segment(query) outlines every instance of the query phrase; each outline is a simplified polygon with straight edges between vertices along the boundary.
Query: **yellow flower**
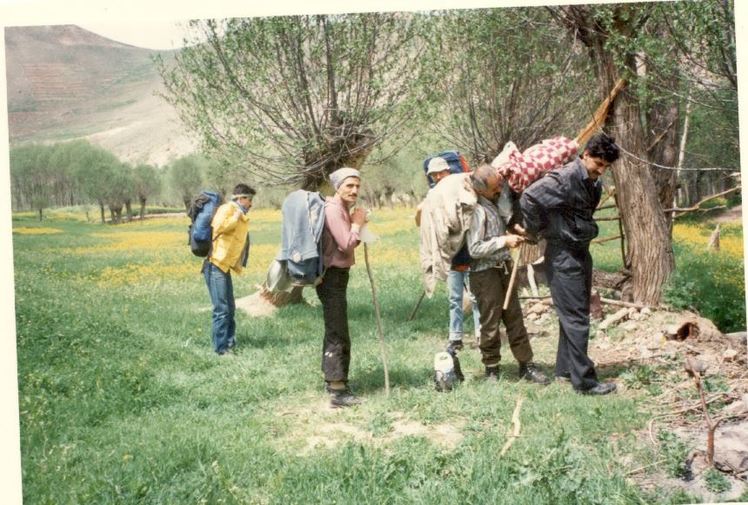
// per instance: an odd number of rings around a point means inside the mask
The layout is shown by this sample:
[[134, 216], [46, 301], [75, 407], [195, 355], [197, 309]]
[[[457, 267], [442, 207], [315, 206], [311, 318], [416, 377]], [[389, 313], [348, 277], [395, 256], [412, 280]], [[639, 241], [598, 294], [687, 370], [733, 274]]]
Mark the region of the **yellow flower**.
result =
[[63, 230], [55, 228], [43, 227], [19, 227], [13, 229], [13, 233], [28, 235], [55, 234], [64, 232]]

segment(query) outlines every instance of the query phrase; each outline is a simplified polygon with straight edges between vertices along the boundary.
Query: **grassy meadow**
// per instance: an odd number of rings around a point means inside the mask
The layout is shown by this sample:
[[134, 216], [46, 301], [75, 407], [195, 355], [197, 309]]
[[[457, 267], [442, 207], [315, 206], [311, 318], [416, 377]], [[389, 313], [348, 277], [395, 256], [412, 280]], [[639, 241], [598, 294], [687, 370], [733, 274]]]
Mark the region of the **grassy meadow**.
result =
[[[406, 321], [421, 292], [413, 208], [375, 211], [370, 229], [382, 238], [369, 249], [382, 311], [392, 390], [386, 398], [382, 364], [363, 250], [359, 249], [349, 288], [349, 313], [352, 341], [351, 385], [366, 400], [362, 406], [346, 410], [328, 409], [320, 369], [323, 326], [318, 299], [311, 289], [304, 293], [309, 304], [281, 308], [273, 317], [253, 318], [238, 312], [237, 353], [224, 359], [213, 355], [210, 345], [210, 303], [200, 270], [201, 260], [191, 255], [186, 244], [187, 218], [167, 217], [113, 226], [88, 223], [78, 212], [52, 213], [40, 224], [32, 214], [15, 214], [13, 225], [19, 396], [24, 504], [295, 504], [680, 503], [698, 500], [680, 493], [638, 489], [627, 477], [632, 470], [658, 462], [662, 457], [640, 439], [653, 401], [646, 391], [632, 389], [604, 399], [575, 395], [567, 383], [539, 387], [516, 380], [517, 366], [507, 350], [502, 366], [503, 378], [497, 383], [484, 382], [478, 351], [468, 348], [459, 355], [467, 380], [456, 392], [443, 394], [433, 391], [432, 358], [446, 343], [448, 318], [444, 285], [431, 300], [425, 299], [415, 320]], [[281, 213], [271, 210], [252, 210], [250, 265], [246, 274], [233, 280], [237, 298], [254, 293], [278, 247]], [[536, 360], [550, 372], [555, 358], [555, 337], [533, 339]], [[688, 243], [703, 234], [697, 223], [693, 229], [675, 232], [680, 253], [698, 258], [702, 247]], [[592, 249], [597, 261], [612, 270], [621, 259], [616, 241]], [[521, 434], [503, 457], [499, 455], [511, 429], [511, 417], [518, 399], [522, 399]], [[739, 270], [742, 290], [742, 235], [737, 234], [734, 245], [722, 248], [726, 263]], [[734, 274], [719, 282], [736, 283]]]

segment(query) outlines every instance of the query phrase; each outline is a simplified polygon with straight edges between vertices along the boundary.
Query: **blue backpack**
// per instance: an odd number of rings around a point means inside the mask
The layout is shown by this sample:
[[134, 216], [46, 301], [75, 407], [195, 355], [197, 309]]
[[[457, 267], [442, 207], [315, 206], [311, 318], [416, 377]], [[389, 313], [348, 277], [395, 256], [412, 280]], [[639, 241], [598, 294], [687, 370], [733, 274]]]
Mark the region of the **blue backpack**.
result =
[[[470, 168], [464, 156], [459, 151], [453, 150], [448, 151], [444, 151], [426, 158], [423, 162], [423, 169], [425, 174], [428, 170], [428, 165], [431, 160], [436, 157], [441, 157], [447, 162], [451, 174], [470, 172]], [[431, 176], [427, 174], [426, 176], [430, 188], [434, 188], [435, 182]]]
[[221, 203], [222, 200], [219, 194], [211, 191], [202, 191], [192, 202], [187, 212], [191, 221], [188, 231], [188, 243], [193, 254], [200, 257], [207, 257], [210, 253], [212, 246], [212, 230], [211, 221]]

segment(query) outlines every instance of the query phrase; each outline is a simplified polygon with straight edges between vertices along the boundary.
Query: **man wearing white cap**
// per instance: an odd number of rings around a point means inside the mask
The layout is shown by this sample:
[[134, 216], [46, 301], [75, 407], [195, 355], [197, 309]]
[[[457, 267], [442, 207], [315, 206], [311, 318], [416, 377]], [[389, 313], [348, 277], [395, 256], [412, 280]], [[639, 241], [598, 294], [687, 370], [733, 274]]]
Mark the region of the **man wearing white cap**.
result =
[[325, 222], [322, 238], [323, 264], [325, 271], [322, 282], [315, 288], [322, 305], [325, 331], [323, 345], [322, 369], [332, 408], [345, 407], [359, 404], [360, 400], [352, 394], [348, 386], [348, 376], [351, 347], [347, 314], [347, 288], [350, 268], [355, 262], [354, 250], [360, 243], [360, 230], [366, 221], [366, 211], [358, 206], [351, 212], [356, 203], [360, 187], [360, 172], [352, 168], [341, 168], [330, 174], [330, 181], [336, 192], [334, 196], [327, 198], [325, 208]]
[[[480, 331], [479, 314], [477, 302], [469, 290], [469, 271], [470, 258], [465, 245], [453, 259], [447, 277], [447, 283], [449, 307], [449, 325], [448, 348], [453, 353], [463, 348], [463, 322], [464, 318], [463, 307], [463, 295], [466, 288], [473, 304], [474, 333], [479, 339]], [[447, 162], [443, 157], [435, 156], [428, 162], [426, 176], [434, 181], [434, 186], [451, 173]], [[420, 204], [416, 214], [416, 224], [420, 226], [420, 218], [421, 208]]]

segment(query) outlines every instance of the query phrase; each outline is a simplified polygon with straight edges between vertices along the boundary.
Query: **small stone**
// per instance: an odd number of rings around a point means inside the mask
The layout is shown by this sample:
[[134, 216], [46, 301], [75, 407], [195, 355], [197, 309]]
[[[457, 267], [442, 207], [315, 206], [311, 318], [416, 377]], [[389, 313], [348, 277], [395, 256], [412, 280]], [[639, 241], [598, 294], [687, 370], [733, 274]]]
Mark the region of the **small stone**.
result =
[[647, 340], [646, 344], [648, 349], [652, 350], [659, 349], [664, 345], [665, 341], [664, 337], [660, 335], [656, 335]]
[[722, 357], [724, 361], [733, 361], [738, 354], [738, 351], [737, 351], [733, 349], [728, 349], [723, 352]]
[[640, 345], [642, 346], [639, 346], [639, 353], [641, 358], [646, 359], [652, 357], [653, 353], [644, 345]]
[[635, 331], [638, 327], [638, 323], [635, 321], [628, 321], [624, 323], [619, 326], [626, 331], [630, 332]]
[[652, 314], [652, 310], [648, 307], [645, 307], [640, 310], [640, 314], [643, 316], [648, 316]]
[[532, 312], [528, 314], [527, 313], [526, 319], [532, 321], [537, 320], [539, 317], [537, 313]]

